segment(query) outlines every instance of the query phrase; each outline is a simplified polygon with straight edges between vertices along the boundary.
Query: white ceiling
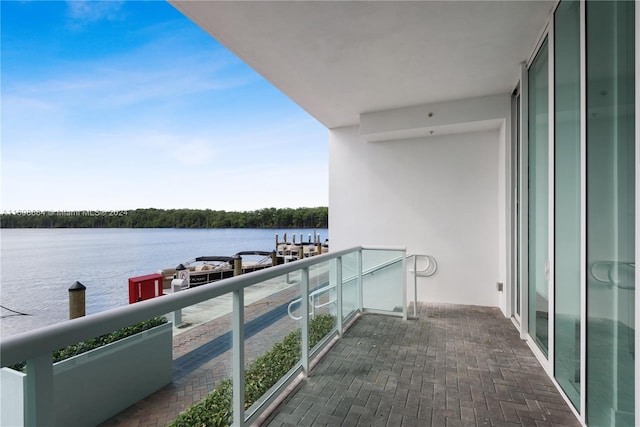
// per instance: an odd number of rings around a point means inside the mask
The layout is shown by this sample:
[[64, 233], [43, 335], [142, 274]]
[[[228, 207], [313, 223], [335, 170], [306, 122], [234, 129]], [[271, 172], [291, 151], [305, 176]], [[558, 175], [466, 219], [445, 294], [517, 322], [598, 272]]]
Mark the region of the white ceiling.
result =
[[510, 93], [516, 81], [519, 64], [527, 60], [556, 1], [256, 1], [211, 1], [169, 0], [172, 4], [317, 119], [329, 128], [358, 124], [360, 113], [494, 94]]

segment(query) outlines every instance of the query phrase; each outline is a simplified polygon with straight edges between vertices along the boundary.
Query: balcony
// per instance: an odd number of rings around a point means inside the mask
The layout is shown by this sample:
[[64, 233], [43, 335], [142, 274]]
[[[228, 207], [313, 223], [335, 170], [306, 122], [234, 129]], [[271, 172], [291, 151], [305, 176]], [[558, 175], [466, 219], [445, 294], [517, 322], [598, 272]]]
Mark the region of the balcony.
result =
[[[0, 342], [3, 367], [27, 359], [28, 390], [24, 413], [24, 425], [51, 425], [56, 416], [52, 399], [54, 383], [50, 353], [56, 349], [151, 317], [182, 310], [185, 321], [198, 305], [216, 306], [223, 315], [174, 335], [173, 383], [107, 420], [101, 425], [167, 425], [180, 412], [202, 399], [225, 377], [233, 380], [232, 416], [234, 425], [265, 424], [344, 425], [580, 425], [510, 321], [496, 308], [440, 304], [418, 304], [417, 318], [407, 316], [413, 307], [407, 304], [407, 258], [403, 249], [357, 247], [264, 270], [8, 338]], [[268, 391], [249, 405], [245, 405], [244, 375], [254, 361], [287, 334], [299, 331], [300, 358]], [[333, 329], [314, 346], [309, 346], [309, 320], [324, 313], [335, 318]]]
[[320, 362], [305, 382], [301, 383], [269, 417], [264, 425], [277, 426], [285, 425], [412, 426], [473, 426], [477, 425], [508, 426], [576, 426], [580, 424], [536, 359], [510, 322], [495, 308], [446, 304], [419, 304], [418, 320], [407, 320], [364, 314]]

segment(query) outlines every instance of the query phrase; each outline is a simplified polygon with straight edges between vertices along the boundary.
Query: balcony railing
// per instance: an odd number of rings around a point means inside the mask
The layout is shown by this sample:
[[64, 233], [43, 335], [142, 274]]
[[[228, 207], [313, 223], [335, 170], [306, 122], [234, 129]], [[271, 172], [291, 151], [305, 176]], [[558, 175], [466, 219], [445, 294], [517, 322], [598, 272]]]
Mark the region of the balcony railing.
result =
[[[239, 426], [248, 425], [255, 421], [295, 379], [309, 375], [310, 364], [328, 344], [341, 336], [353, 318], [366, 312], [390, 314], [407, 318], [406, 252], [404, 248], [358, 247], [300, 260], [249, 274], [231, 278], [153, 299], [91, 315], [5, 338], [0, 341], [0, 360], [3, 368], [26, 360], [27, 382], [27, 393], [25, 397], [25, 425], [51, 425], [54, 418], [53, 390], [54, 376], [52, 353], [56, 350], [154, 317], [161, 316], [213, 299], [231, 295], [232, 303], [232, 363], [231, 376], [233, 384], [233, 424]], [[251, 292], [251, 287], [281, 281], [299, 288], [299, 308], [295, 328], [300, 327], [301, 356], [294, 367], [249, 408], [245, 409], [245, 292]], [[335, 327], [314, 349], [309, 350], [309, 318], [317, 311], [323, 309], [335, 316]], [[311, 308], [310, 304], [322, 299], [330, 302], [318, 308]], [[290, 277], [299, 277], [299, 281], [290, 282]], [[310, 281], [310, 271], [314, 277]]]

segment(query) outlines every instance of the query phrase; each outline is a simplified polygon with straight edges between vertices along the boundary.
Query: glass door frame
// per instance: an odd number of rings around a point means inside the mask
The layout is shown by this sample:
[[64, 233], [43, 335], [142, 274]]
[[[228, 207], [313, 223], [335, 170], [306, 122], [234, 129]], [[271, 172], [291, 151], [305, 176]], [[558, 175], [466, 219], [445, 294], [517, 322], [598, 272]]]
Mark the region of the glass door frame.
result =
[[[519, 225], [521, 232], [520, 252], [521, 264], [520, 268], [521, 282], [521, 327], [520, 332], [521, 338], [525, 339], [547, 373], [550, 377], [554, 377], [555, 331], [553, 327], [555, 323], [554, 297], [555, 291], [554, 275], [554, 214], [555, 210], [554, 199], [554, 168], [555, 134], [553, 124], [555, 120], [554, 89], [554, 35], [552, 21], [555, 8], [527, 62], [522, 64], [520, 76], [520, 101], [521, 105], [520, 148], [520, 204], [521, 216]], [[548, 209], [547, 215], [548, 227], [547, 233], [548, 281], [548, 316], [547, 331], [548, 335], [547, 355], [541, 350], [529, 334], [529, 279], [529, 253], [528, 249], [529, 241], [528, 229], [529, 223], [529, 181], [529, 161], [528, 157], [529, 143], [529, 128], [528, 124], [529, 114], [528, 72], [546, 40], [547, 44], [548, 78], [548, 124], [547, 128], [548, 154], [548, 176], [547, 187]]]
[[[528, 106], [529, 102], [528, 97], [528, 63], [522, 63], [520, 68], [519, 85], [520, 89], [519, 98], [520, 107], [519, 126], [519, 146], [517, 150], [519, 157], [516, 161], [520, 164], [513, 168], [519, 170], [520, 175], [518, 192], [519, 202], [519, 210], [520, 214], [516, 226], [519, 230], [519, 240], [517, 243], [520, 254], [519, 259], [520, 263], [519, 267], [515, 270], [519, 272], [520, 294], [520, 299], [517, 303], [520, 308], [520, 338], [528, 342], [528, 287], [528, 208], [528, 125]], [[534, 58], [541, 44], [536, 47], [530, 58]]]
[[510, 283], [507, 296], [507, 314], [514, 322], [519, 330], [521, 323], [521, 294], [522, 290], [520, 273], [522, 254], [520, 245], [521, 237], [521, 203], [520, 196], [521, 190], [520, 186], [521, 174], [520, 154], [521, 150], [521, 126], [522, 120], [520, 83], [519, 80], [511, 96], [511, 133], [510, 156], [510, 202], [510, 256], [509, 263], [510, 271], [509, 275]]

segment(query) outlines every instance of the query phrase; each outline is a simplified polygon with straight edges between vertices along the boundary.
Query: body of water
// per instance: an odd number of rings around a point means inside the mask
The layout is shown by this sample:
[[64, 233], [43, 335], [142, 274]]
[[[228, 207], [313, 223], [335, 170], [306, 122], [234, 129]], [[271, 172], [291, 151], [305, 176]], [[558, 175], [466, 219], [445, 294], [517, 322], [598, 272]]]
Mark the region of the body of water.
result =
[[[275, 249], [275, 236], [296, 234], [298, 240], [302, 232], [306, 241], [315, 230], [232, 229], [0, 229], [1, 244], [0, 255], [1, 266], [0, 305], [29, 315], [15, 315], [2, 308], [1, 331], [3, 336], [22, 332], [68, 319], [68, 289], [76, 280], [86, 286], [86, 305], [87, 315], [128, 304], [128, 278], [153, 273], [160, 269], [172, 267], [199, 256], [210, 255], [230, 256], [242, 250], [270, 251]], [[316, 229], [322, 241], [328, 238], [328, 229]]]

